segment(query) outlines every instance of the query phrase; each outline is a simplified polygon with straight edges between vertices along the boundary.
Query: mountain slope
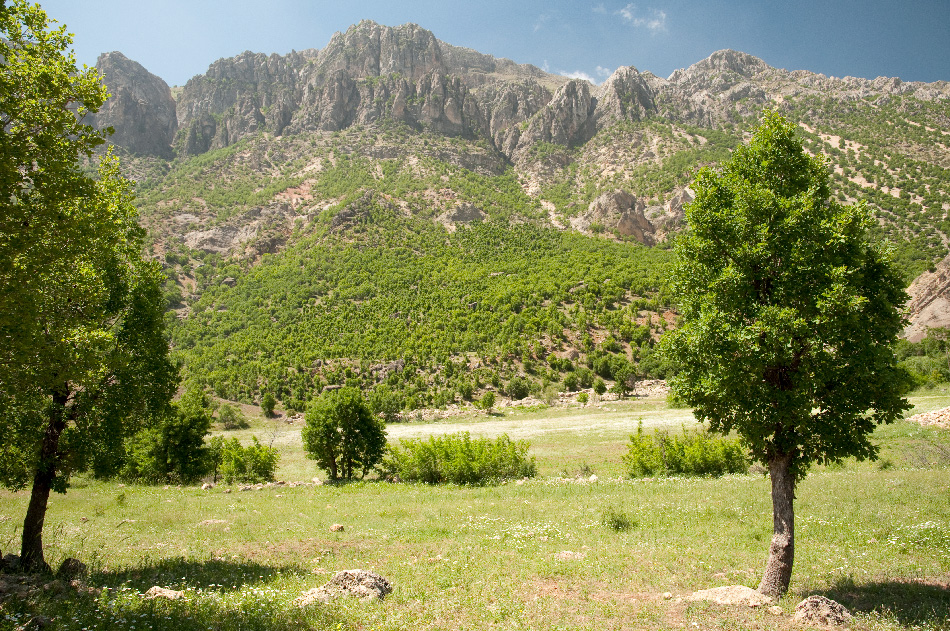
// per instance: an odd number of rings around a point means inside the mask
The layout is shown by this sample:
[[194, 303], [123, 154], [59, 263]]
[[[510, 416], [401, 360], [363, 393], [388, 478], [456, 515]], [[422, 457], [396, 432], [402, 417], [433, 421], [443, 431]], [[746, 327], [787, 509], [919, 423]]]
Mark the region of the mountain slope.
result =
[[[663, 375], [650, 349], [672, 315], [662, 285], [668, 240], [682, 227], [683, 205], [693, 199], [688, 186], [698, 167], [720, 163], [748, 134], [764, 107], [775, 108], [800, 125], [808, 150], [828, 156], [836, 196], [845, 201], [866, 200], [878, 219], [880, 236], [891, 242], [908, 282], [947, 255], [950, 224], [950, 85], [832, 77], [777, 69], [743, 52], [721, 51], [665, 79], [624, 66], [599, 87], [447, 44], [416, 25], [389, 27], [366, 21], [334, 36], [325, 48], [268, 56], [250, 52], [217, 61], [179, 91], [172, 124], [164, 88], [118, 57], [105, 57], [102, 68], [117, 99], [98, 115], [97, 123], [116, 127], [115, 143], [127, 151], [126, 168], [139, 182], [139, 206], [154, 249], [175, 281], [168, 290], [176, 311], [175, 344], [189, 374], [227, 395], [252, 399], [268, 388], [302, 404], [321, 384], [355, 380], [366, 389], [383, 379], [370, 366], [398, 360], [411, 367], [398, 386], [418, 403], [437, 404], [471, 387], [505, 389], [505, 383], [524, 373], [537, 390], [556, 383], [589, 383], [595, 373], [611, 380], [633, 366], [643, 374]], [[572, 298], [598, 284], [610, 286], [610, 300]], [[406, 292], [421, 281], [432, 302], [427, 308]], [[455, 376], [451, 389], [441, 374], [452, 361], [464, 363]], [[596, 275], [572, 251], [599, 260]], [[497, 297], [544, 295], [537, 303]], [[477, 376], [489, 366], [497, 384]]]

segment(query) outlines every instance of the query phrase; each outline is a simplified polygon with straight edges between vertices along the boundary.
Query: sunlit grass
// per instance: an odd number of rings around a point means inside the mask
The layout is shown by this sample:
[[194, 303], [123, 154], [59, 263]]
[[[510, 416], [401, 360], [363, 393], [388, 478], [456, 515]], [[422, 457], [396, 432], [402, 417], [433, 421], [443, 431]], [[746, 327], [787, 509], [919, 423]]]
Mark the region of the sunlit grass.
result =
[[[554, 426], [530, 439], [542, 468], [539, 479], [487, 487], [431, 486], [375, 482], [299, 487], [274, 486], [255, 491], [127, 486], [78, 478], [66, 496], [53, 496], [46, 527], [47, 556], [54, 565], [69, 555], [83, 559], [92, 569], [84, 584], [102, 592], [91, 593], [63, 584], [0, 604], [0, 629], [13, 629], [36, 613], [55, 619], [53, 628], [220, 629], [619, 629], [726, 628], [791, 629], [794, 604], [811, 593], [826, 594], [853, 609], [860, 628], [948, 630], [950, 611], [950, 433], [903, 422], [877, 430], [888, 465], [848, 462], [835, 468], [816, 467], [797, 489], [796, 558], [790, 594], [779, 604], [785, 613], [691, 603], [681, 599], [697, 589], [732, 584], [757, 585], [772, 531], [768, 479], [758, 474], [729, 475], [718, 479], [669, 478], [634, 480], [623, 478], [619, 458], [629, 433], [621, 425], [607, 429], [601, 421], [641, 416], [635, 402], [590, 412], [591, 431], [558, 429], [557, 423], [574, 424], [568, 411], [531, 411], [500, 417]], [[325, 583], [336, 571], [355, 568], [371, 569], [392, 581], [396, 590], [383, 602], [342, 601], [301, 611], [292, 603], [302, 592]], [[28, 495], [0, 493], [0, 549], [15, 549]], [[318, 472], [310, 461], [291, 455], [291, 466], [282, 463], [281, 478], [307, 480]], [[146, 601], [141, 595], [153, 584], [186, 592], [180, 601]], [[471, 418], [469, 432], [496, 419]], [[249, 434], [274, 422], [253, 418]], [[331, 524], [344, 524], [344, 532], [330, 532]], [[682, 410], [657, 411], [672, 418]]]

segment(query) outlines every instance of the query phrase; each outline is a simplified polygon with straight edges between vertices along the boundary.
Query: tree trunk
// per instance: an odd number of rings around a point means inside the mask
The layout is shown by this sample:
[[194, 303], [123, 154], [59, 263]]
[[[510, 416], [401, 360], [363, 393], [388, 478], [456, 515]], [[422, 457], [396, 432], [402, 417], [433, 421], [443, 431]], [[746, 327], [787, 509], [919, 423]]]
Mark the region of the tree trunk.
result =
[[792, 458], [791, 454], [782, 454], [774, 457], [769, 461], [773, 510], [773, 533], [766, 568], [758, 590], [762, 594], [778, 599], [787, 592], [790, 582], [794, 558], [794, 503], [795, 478], [790, 470]]
[[57, 473], [57, 467], [60, 455], [58, 451], [60, 437], [66, 426], [65, 416], [68, 394], [54, 394], [49, 422], [41, 444], [40, 456], [34, 476], [31, 496], [23, 526], [20, 560], [21, 566], [30, 571], [46, 571], [50, 569], [44, 558], [42, 535], [50, 492]]

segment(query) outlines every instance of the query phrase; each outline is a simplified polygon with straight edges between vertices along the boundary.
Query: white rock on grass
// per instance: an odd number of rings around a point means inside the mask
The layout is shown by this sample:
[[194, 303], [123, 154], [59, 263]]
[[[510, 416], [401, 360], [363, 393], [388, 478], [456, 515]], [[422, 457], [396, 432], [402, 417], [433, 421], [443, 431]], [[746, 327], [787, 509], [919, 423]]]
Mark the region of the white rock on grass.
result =
[[692, 601], [698, 601], [703, 600], [725, 605], [738, 605], [743, 604], [752, 607], [756, 607], [767, 604], [772, 602], [771, 598], [760, 593], [753, 589], [746, 586], [736, 585], [734, 586], [727, 586], [708, 589], [695, 592], [688, 598]]
[[318, 588], [312, 589], [302, 595], [294, 601], [297, 606], [304, 607], [314, 603], [327, 603], [338, 597], [346, 596], [359, 598], [364, 601], [381, 600], [392, 591], [392, 585], [388, 580], [377, 574], [365, 570], [355, 569], [341, 571], [332, 577], [330, 581]]
[[154, 586], [145, 593], [145, 598], [149, 599], [162, 598], [172, 600], [180, 599], [184, 597], [184, 592], [161, 587], [159, 586]]
[[852, 619], [850, 612], [841, 604], [826, 597], [817, 595], [811, 595], [797, 605], [794, 620], [801, 623], [824, 626], [842, 626], [848, 624]]

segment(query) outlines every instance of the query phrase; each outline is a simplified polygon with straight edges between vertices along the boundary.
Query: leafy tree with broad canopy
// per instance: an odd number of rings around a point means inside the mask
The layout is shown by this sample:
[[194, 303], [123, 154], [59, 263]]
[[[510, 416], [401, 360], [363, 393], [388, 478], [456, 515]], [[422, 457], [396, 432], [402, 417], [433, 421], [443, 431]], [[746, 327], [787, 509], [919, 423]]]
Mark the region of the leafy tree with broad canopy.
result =
[[84, 173], [79, 160], [104, 142], [104, 133], [82, 123], [83, 115], [100, 107], [108, 94], [94, 69], [77, 70], [65, 28], [52, 28], [44, 11], [21, 0], [0, 1], [0, 482], [11, 489], [33, 485], [22, 532], [21, 563], [27, 569], [46, 570], [41, 539], [50, 490], [65, 492], [70, 473], [77, 470], [113, 471], [120, 465], [123, 439], [153, 416], [164, 412], [177, 384], [177, 372], [169, 361], [163, 316], [160, 266], [142, 259], [143, 229], [137, 224], [130, 183], [120, 175], [117, 162], [110, 154], [101, 158], [95, 178]]
[[315, 460], [320, 467], [329, 473], [331, 479], [351, 479], [356, 471], [364, 475], [382, 459], [386, 446], [386, 433], [384, 423], [374, 415], [356, 387], [345, 387], [325, 392], [311, 403], [305, 418], [306, 425], [302, 430], [302, 439], [309, 458]]
[[863, 203], [842, 206], [829, 193], [829, 173], [823, 157], [807, 155], [793, 125], [776, 113], [767, 111], [748, 145], [740, 147], [720, 169], [701, 169], [694, 185], [696, 199], [685, 209], [688, 228], [678, 243], [673, 288], [681, 307], [682, 325], [663, 339], [663, 351], [681, 370], [670, 382], [674, 395], [693, 408], [696, 418], [721, 434], [736, 431], [747, 444], [754, 459], [764, 464], [770, 473], [774, 532], [759, 592], [772, 596], [784, 594], [789, 586], [794, 556], [794, 492], [811, 463], [833, 463], [848, 457], [874, 459], [878, 451], [868, 438], [876, 425], [896, 420], [906, 408], [907, 373], [897, 367], [892, 345], [904, 325], [900, 307], [907, 301], [901, 278], [883, 250], [868, 237], [874, 221]]

